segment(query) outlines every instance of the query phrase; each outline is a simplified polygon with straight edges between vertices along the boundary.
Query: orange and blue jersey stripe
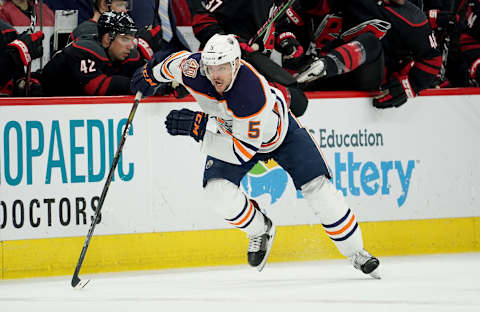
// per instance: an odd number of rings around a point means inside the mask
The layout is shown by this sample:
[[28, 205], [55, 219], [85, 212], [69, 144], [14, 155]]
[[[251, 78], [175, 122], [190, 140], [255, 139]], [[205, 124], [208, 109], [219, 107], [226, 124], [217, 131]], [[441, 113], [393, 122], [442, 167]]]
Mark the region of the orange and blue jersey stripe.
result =
[[[261, 148], [268, 148], [274, 145], [278, 142], [281, 137], [283, 126], [283, 120], [282, 115], [286, 110], [286, 104], [283, 99], [279, 96], [277, 94], [274, 90], [270, 90], [272, 91], [270, 92], [276, 96], [275, 106], [274, 104], [273, 112], [277, 115], [278, 119], [277, 130], [275, 136], [273, 137], [267, 142], [262, 143]], [[280, 111], [280, 106], [281, 108], [282, 111]]]
[[243, 164], [247, 162], [251, 159], [252, 159], [258, 150], [258, 148], [252, 145], [238, 139], [232, 136], [233, 142], [232, 148], [235, 155], [242, 165]]
[[181, 51], [176, 53], [175, 53], [162, 62], [161, 67], [160, 73], [162, 76], [162, 78], [169, 80], [174, 80], [176, 79], [173, 74], [173, 73], [170, 72], [169, 67], [170, 63], [180, 56], [182, 56], [190, 52], [185, 51]]

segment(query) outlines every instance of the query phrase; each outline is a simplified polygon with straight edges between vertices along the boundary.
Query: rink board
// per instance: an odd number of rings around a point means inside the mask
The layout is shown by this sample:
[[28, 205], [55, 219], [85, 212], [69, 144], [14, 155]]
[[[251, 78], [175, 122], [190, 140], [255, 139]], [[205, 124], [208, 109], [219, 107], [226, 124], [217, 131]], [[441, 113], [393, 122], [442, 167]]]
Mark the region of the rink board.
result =
[[[176, 232], [93, 236], [81, 273], [113, 272], [227, 265], [246, 265], [246, 252], [248, 241], [242, 232], [232, 229]], [[442, 219], [372, 222], [364, 222], [360, 223], [367, 248], [377, 256], [420, 254], [452, 253], [480, 251], [480, 218], [452, 218]], [[8, 279], [72, 274], [84, 241], [84, 237], [60, 238], [8, 241], [3, 242], [3, 262], [2, 279]], [[278, 226], [275, 243], [268, 262], [303, 261], [338, 258], [342, 257], [319, 225]]]
[[[477, 160], [480, 150], [476, 136], [480, 129], [480, 97], [477, 89], [448, 91], [430, 91], [398, 109], [379, 111], [371, 107], [369, 98], [360, 93], [311, 93], [309, 110], [300, 120], [318, 142], [332, 171], [332, 183], [343, 192], [361, 224], [367, 248], [377, 255], [479, 251], [479, 188], [480, 168]], [[90, 98], [0, 99], [0, 253], [1, 279], [72, 274], [79, 255], [119, 138], [131, 105], [132, 97]], [[89, 248], [82, 273], [237, 264], [244, 264], [247, 240], [242, 232], [230, 229], [205, 206], [201, 183], [205, 156], [200, 153], [198, 144], [191, 139], [167, 136], [163, 126], [165, 115], [173, 108], [198, 108], [189, 96], [184, 100], [163, 97], [147, 99], [140, 105], [102, 211], [102, 218]], [[242, 182], [243, 190], [258, 201], [279, 227], [278, 234], [270, 260], [275, 262], [322, 259], [340, 257], [284, 171], [275, 162], [257, 165]]]

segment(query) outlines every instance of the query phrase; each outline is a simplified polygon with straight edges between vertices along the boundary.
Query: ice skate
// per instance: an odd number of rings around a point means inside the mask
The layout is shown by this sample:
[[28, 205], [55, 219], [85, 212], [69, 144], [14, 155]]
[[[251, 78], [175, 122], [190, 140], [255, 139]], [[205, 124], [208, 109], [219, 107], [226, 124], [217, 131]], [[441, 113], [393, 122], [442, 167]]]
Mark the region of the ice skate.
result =
[[271, 249], [275, 235], [276, 229], [272, 222], [268, 217], [264, 216], [265, 220], [265, 230], [262, 234], [255, 236], [251, 236], [248, 248], [247, 256], [249, 265], [255, 268], [259, 273], [263, 269], [265, 265]]
[[379, 260], [373, 256], [364, 249], [353, 255], [348, 257], [350, 261], [356, 269], [361, 270], [363, 273], [368, 274], [374, 278], [379, 279], [381, 278], [378, 270], [379, 264]]
[[323, 59], [316, 59], [304, 69], [302, 70], [296, 78], [298, 83], [307, 83], [313, 81], [322, 77], [326, 75], [326, 68], [325, 63]]

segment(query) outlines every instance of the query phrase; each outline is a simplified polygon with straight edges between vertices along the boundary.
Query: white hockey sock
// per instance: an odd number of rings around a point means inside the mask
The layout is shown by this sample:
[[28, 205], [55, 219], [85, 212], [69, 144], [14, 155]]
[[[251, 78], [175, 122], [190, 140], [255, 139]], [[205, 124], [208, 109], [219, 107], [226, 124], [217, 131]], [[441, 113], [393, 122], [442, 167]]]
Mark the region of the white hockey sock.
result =
[[346, 257], [350, 256], [363, 249], [363, 241], [360, 227], [357, 222], [353, 211], [349, 209], [344, 197], [329, 181], [325, 176], [320, 176], [302, 186], [302, 192], [309, 205], [313, 211], [319, 218], [323, 226], [326, 233], [335, 244], [341, 253]]
[[219, 179], [214, 179], [209, 181], [205, 187], [205, 190], [210, 198], [210, 203], [213, 210], [233, 226], [245, 232], [249, 237], [261, 234], [265, 231], [265, 220], [263, 215], [259, 209], [255, 207], [252, 200], [248, 200], [244, 193], [235, 185], [227, 180]]
[[243, 208], [239, 214], [232, 218], [225, 218], [225, 220], [235, 227], [247, 233], [249, 237], [258, 235], [262, 234], [265, 230], [265, 220], [263, 215], [259, 209], [255, 206], [252, 200], [245, 198], [246, 202]]

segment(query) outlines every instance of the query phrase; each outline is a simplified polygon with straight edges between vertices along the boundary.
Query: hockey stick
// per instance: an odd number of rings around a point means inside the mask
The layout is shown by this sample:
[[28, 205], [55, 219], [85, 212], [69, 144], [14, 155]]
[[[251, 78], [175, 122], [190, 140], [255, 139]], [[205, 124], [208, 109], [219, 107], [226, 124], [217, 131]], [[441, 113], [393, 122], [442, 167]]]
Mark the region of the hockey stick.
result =
[[[43, 31], [43, 0], [38, 0], [39, 8], [39, 21], [40, 31], [44, 32]], [[43, 67], [43, 56], [41, 56], [39, 60], [40, 64], [40, 71]]]
[[[446, 35], [444, 39], [442, 50], [442, 62], [439, 74], [439, 78], [441, 82], [447, 81], [446, 72], [448, 63], [448, 59], [450, 51], [452, 47], [456, 50], [454, 45], [452, 41], [457, 42], [459, 34], [452, 34], [447, 31]], [[449, 10], [450, 14], [456, 14], [460, 16], [460, 21], [462, 21], [464, 17], [467, 8], [466, 1], [462, 0], [458, 1], [454, 1], [452, 0], [450, 6]], [[454, 51], [453, 50], [454, 54], [459, 51]]]
[[100, 212], [102, 207], [108, 190], [113, 177], [114, 172], [122, 152], [123, 147], [125, 142], [128, 131], [132, 124], [133, 119], [137, 108], [142, 96], [142, 92], [138, 92], [135, 96], [134, 102], [132, 107], [120, 141], [118, 146], [113, 160], [110, 169], [108, 176], [103, 188], [100, 199], [99, 205], [95, 211], [94, 219], [91, 224], [88, 232], [79, 258], [72, 278], [71, 284], [73, 288], [80, 289], [84, 287], [90, 280], [81, 280], [79, 277], [79, 273], [94, 231], [96, 225], [99, 220]]
[[[31, 59], [27, 66], [25, 84], [25, 96], [28, 96], [30, 92], [31, 80], [31, 71], [32, 61]], [[26, 32], [34, 33], [35, 32], [36, 20], [36, 8], [37, 0], [35, 0], [33, 4], [32, 14], [30, 17], [31, 22], [29, 27]]]
[[296, 0], [289, 0], [282, 5], [278, 7], [276, 7], [272, 15], [267, 20], [264, 24], [257, 32], [248, 42], [248, 45], [251, 46], [259, 37], [263, 35], [270, 25], [274, 23]]

